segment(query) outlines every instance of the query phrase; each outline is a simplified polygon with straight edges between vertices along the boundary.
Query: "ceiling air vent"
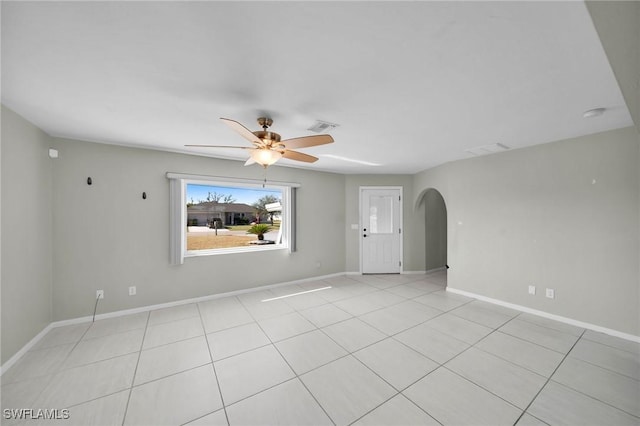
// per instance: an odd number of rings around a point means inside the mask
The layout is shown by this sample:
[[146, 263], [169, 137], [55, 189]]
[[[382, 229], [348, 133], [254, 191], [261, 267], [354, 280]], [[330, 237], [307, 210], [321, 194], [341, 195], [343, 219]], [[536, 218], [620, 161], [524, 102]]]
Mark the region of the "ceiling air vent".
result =
[[465, 150], [465, 152], [469, 153], [473, 155], [478, 156], [495, 153], [505, 151], [511, 148], [507, 146], [499, 143], [493, 143], [495, 144], [490, 144], [477, 147]]
[[323, 133], [328, 132], [335, 128], [339, 126], [338, 124], [317, 120], [316, 123], [306, 130], [312, 131], [316, 133]]

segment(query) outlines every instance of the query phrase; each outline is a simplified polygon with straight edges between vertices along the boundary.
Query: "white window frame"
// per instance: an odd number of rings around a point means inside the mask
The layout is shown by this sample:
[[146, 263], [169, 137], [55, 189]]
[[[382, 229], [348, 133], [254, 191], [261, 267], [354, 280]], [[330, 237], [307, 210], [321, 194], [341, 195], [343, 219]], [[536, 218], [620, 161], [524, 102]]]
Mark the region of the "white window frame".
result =
[[187, 250], [186, 240], [187, 236], [187, 206], [186, 193], [187, 185], [191, 184], [243, 188], [254, 188], [261, 189], [265, 187], [265, 182], [258, 180], [189, 174], [168, 172], [166, 175], [170, 182], [170, 264], [183, 264], [185, 258], [204, 256], [245, 253], [252, 253], [265, 251], [282, 250], [295, 251], [295, 190], [301, 184], [286, 182], [277, 182], [271, 181], [266, 183], [266, 188], [282, 191], [282, 220], [280, 230], [280, 242], [276, 244], [263, 245], [248, 247], [238, 247], [203, 250]]

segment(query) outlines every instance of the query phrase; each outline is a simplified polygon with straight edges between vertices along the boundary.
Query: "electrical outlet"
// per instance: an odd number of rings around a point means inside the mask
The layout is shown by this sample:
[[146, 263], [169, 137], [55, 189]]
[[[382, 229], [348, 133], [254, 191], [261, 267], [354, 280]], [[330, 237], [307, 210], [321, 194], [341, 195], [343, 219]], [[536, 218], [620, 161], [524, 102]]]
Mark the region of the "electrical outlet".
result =
[[96, 293], [96, 298], [99, 299], [104, 299], [104, 290], [97, 290]]
[[554, 289], [551, 289], [547, 288], [545, 294], [547, 298], [554, 299], [555, 295]]
[[532, 285], [529, 285], [528, 288], [528, 293], [531, 295], [535, 295], [536, 293], [536, 286]]
[[137, 294], [136, 286], [130, 286], [129, 289], [129, 296], [133, 296]]

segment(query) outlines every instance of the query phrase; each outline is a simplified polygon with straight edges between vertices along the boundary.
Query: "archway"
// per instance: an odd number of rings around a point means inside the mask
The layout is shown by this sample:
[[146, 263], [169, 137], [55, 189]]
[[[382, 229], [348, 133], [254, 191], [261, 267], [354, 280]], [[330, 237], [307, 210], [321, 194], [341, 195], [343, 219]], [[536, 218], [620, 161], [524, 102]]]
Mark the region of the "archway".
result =
[[431, 271], [435, 272], [440, 271], [446, 284], [447, 254], [447, 211], [444, 199], [438, 190], [430, 188], [423, 193], [422, 201], [425, 205], [425, 268], [427, 272]]

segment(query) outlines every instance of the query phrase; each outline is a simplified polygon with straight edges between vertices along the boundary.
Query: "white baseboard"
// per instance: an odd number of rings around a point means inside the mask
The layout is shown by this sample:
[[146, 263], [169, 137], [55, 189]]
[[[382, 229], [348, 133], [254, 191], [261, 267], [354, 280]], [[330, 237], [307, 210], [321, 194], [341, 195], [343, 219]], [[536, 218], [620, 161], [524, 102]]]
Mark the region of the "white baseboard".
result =
[[[100, 314], [95, 316], [96, 320], [108, 319], [117, 317], [177, 306], [228, 297], [280, 287], [308, 282], [311, 282], [345, 275], [345, 273], [336, 273], [326, 275], [273, 284], [228, 292], [158, 304]], [[93, 320], [93, 315], [71, 319], [52, 322], [48, 325], [0, 367], [0, 377], [10, 368], [41, 339], [53, 328], [90, 322]]]
[[425, 274], [429, 274], [438, 272], [445, 271], [447, 270], [446, 266], [441, 266], [443, 267], [439, 267], [424, 271]]
[[561, 322], [578, 327], [587, 329], [638, 343], [640, 343], [640, 336], [633, 335], [616, 330], [577, 320], [526, 307], [496, 299], [491, 298], [451, 287], [447, 287], [445, 291], [473, 298], [490, 303], [527, 313], [546, 318]]
[[26, 344], [15, 354], [0, 367], [0, 377], [19, 360], [23, 356], [43, 338], [54, 326], [50, 323], [39, 333]]

